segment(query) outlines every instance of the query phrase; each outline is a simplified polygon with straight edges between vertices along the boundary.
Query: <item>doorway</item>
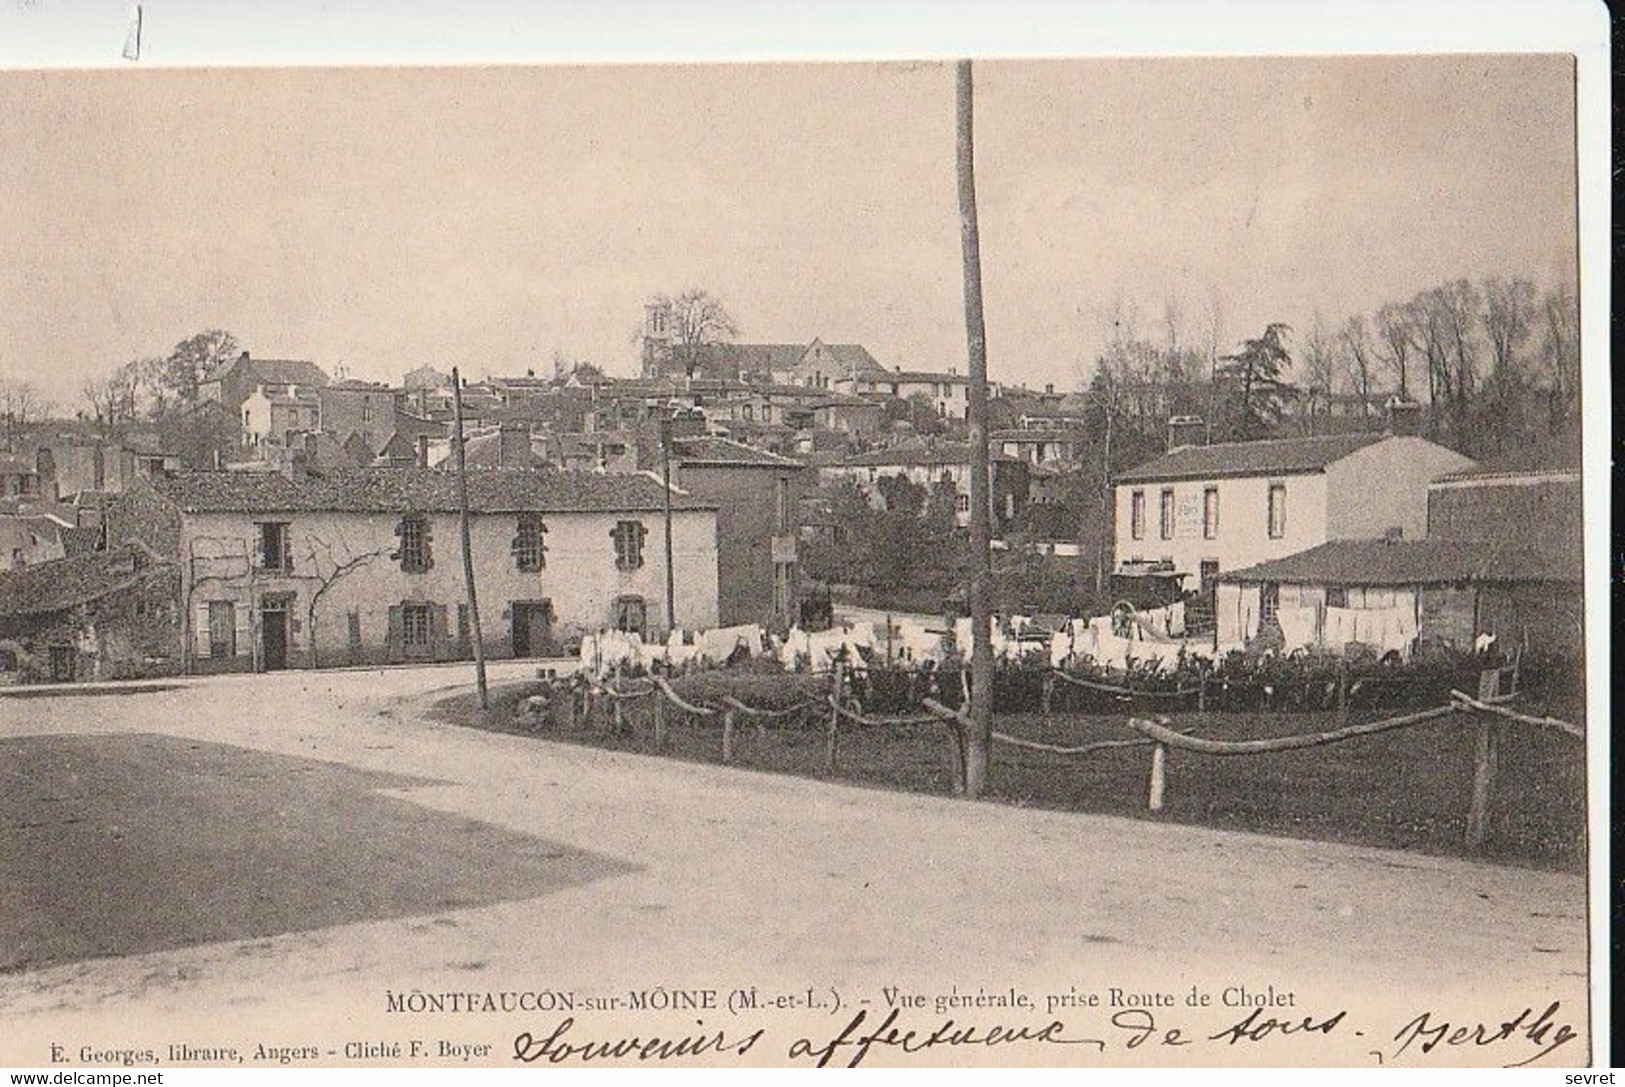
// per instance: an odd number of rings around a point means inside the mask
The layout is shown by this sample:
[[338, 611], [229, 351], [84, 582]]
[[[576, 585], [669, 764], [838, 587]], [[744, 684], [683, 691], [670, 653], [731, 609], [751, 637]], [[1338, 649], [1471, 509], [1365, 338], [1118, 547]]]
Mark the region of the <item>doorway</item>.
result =
[[511, 604], [513, 656], [517, 658], [557, 656], [558, 650], [554, 637], [554, 611], [550, 600], [536, 601], [516, 601]]
[[266, 603], [261, 610], [263, 665], [265, 672], [287, 669], [288, 631], [288, 613], [285, 603]]

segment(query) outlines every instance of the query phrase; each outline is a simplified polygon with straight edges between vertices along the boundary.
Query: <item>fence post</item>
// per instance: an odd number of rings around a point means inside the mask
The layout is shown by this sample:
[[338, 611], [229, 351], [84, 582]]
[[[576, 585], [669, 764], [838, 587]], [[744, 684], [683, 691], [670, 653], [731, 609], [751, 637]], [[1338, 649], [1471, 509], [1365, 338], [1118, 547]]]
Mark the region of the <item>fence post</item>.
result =
[[1198, 701], [1198, 710], [1202, 713], [1206, 713], [1207, 703], [1206, 695], [1207, 677], [1207, 673], [1205, 668], [1199, 670]]
[[1149, 785], [1148, 807], [1151, 812], [1161, 812], [1164, 807], [1166, 780], [1166, 766], [1167, 748], [1165, 744], [1158, 742], [1153, 745]]
[[617, 735], [623, 734], [628, 731], [628, 726], [625, 708], [624, 699], [619, 696], [619, 682], [615, 687], [610, 689], [613, 693], [609, 696], [612, 704], [613, 720], [614, 729]]
[[1490, 806], [1494, 778], [1498, 763], [1498, 751], [1496, 727], [1486, 714], [1476, 716], [1476, 737], [1472, 791], [1467, 822], [1466, 839], [1468, 847], [1475, 849], [1482, 847], [1488, 835]]
[[1337, 708], [1340, 722], [1346, 723], [1348, 715], [1347, 708], [1347, 661], [1340, 657], [1338, 664], [1337, 695]]
[[666, 743], [666, 701], [663, 693], [657, 687], [654, 694], [654, 738], [656, 751], [664, 751]]
[[834, 672], [832, 705], [826, 740], [826, 765], [828, 774], [832, 776], [836, 774], [838, 765], [839, 722], [841, 693], [843, 685], [844, 661], [836, 660]]
[[730, 708], [724, 713], [722, 739], [722, 760], [725, 764], [731, 762], [733, 750], [733, 743], [735, 719], [735, 711]]
[[1042, 691], [1042, 717], [1047, 718], [1051, 717], [1053, 695], [1055, 680], [1052, 672], [1045, 672]]

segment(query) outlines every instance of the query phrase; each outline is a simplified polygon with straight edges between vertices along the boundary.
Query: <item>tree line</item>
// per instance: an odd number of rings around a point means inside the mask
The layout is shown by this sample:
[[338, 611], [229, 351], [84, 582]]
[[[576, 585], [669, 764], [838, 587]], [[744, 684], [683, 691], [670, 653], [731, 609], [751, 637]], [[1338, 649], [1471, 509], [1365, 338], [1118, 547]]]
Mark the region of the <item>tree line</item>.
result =
[[1261, 333], [1221, 351], [1222, 315], [1216, 302], [1210, 308], [1203, 337], [1193, 343], [1176, 304], [1166, 306], [1159, 335], [1143, 332], [1121, 305], [1113, 315], [1109, 338], [1088, 382], [1090, 398], [1121, 436], [1124, 454], [1163, 443], [1171, 415], [1202, 416], [1208, 441], [1245, 440], [1380, 425], [1385, 400], [1394, 395], [1423, 405], [1423, 435], [1478, 459], [1491, 458], [1575, 432], [1580, 415], [1579, 299], [1566, 281], [1543, 289], [1527, 278], [1491, 276], [1479, 280], [1453, 279], [1363, 312], [1332, 320], [1317, 312], [1306, 329], [1271, 322]]

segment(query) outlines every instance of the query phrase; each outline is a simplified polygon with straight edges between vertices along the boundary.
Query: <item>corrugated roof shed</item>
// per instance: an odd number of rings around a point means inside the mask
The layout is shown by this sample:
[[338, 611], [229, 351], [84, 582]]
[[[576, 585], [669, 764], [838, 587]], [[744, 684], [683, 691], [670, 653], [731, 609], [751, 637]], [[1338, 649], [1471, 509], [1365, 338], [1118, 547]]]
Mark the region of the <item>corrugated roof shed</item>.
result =
[[1220, 574], [1219, 581], [1253, 584], [1265, 582], [1338, 586], [1403, 586], [1453, 584], [1471, 582], [1581, 582], [1580, 555], [1565, 556], [1518, 541], [1489, 541], [1353, 539], [1331, 541], [1291, 556]]
[[[272, 513], [291, 512], [455, 512], [458, 508], [456, 473], [417, 467], [382, 467], [349, 469], [316, 469], [291, 477], [280, 473], [188, 472], [154, 480], [154, 487], [186, 512]], [[543, 470], [483, 468], [468, 471], [469, 508], [475, 513], [544, 512], [645, 512], [663, 509], [664, 487], [647, 475], [556, 469]], [[681, 510], [716, 509], [715, 504], [674, 493], [671, 507]]]
[[1389, 437], [1387, 433], [1367, 432], [1363, 433], [1185, 446], [1120, 474], [1115, 480], [1120, 483], [1283, 474], [1300, 474], [1321, 471], [1334, 462]]

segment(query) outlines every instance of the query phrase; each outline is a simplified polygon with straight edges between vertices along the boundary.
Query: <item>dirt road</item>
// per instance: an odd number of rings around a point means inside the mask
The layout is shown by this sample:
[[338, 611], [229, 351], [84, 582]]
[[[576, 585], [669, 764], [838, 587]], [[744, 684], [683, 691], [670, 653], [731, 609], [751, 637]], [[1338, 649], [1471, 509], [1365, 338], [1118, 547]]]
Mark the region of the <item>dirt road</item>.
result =
[[[981, 1027], [1063, 1020], [1081, 1044], [937, 1045], [912, 1053], [877, 1043], [865, 1063], [1511, 1063], [1576, 1064], [1585, 1060], [1585, 890], [1582, 878], [1374, 850], [905, 795], [545, 743], [423, 720], [427, 699], [467, 677], [457, 670], [423, 669], [217, 678], [126, 697], [0, 698], [2, 787], [19, 796], [49, 776], [35, 743], [72, 744], [86, 762], [39, 793], [89, 797], [117, 789], [124, 808], [85, 804], [77, 847], [95, 866], [53, 865], [50, 842], [21, 849], [22, 835], [52, 834], [46, 802], [8, 806], [0, 909], [39, 908], [49, 895], [101, 896], [107, 910], [177, 914], [161, 939], [86, 950], [71, 940], [31, 960], [14, 945], [61, 935], [0, 925], [11, 973], [0, 975], [0, 1064], [44, 1064], [55, 1041], [70, 1060], [109, 1048], [161, 1060], [172, 1042], [314, 1051], [305, 1063], [345, 1063], [345, 1043], [450, 1042], [452, 1055], [424, 1060], [512, 1064], [516, 1034], [545, 1037], [561, 1023], [557, 994], [571, 994], [571, 1040], [615, 1038], [624, 1030], [766, 1032], [736, 1063], [785, 1064], [796, 1039], [837, 1035], [855, 1012], [883, 1019], [892, 987], [924, 997], [896, 1025], [931, 1032], [946, 1018]], [[532, 994], [525, 1010], [414, 1012], [409, 994]], [[144, 868], [171, 858], [189, 882], [119, 880], [128, 847], [96, 837], [115, 819], [123, 842], [140, 837]], [[717, 991], [728, 1009], [625, 1010], [655, 988]], [[140, 774], [118, 747], [138, 740], [211, 744], [189, 768], [148, 749]], [[1492, 1043], [1420, 1048], [1444, 1022], [1512, 1026]], [[1258, 999], [1282, 1027], [1235, 1033]], [[242, 930], [212, 922], [221, 902], [241, 918], [277, 918]], [[281, 779], [250, 783], [260, 765], [283, 767]], [[494, 679], [532, 674], [526, 665], [496, 665]], [[583, 1007], [585, 999], [624, 1001], [618, 1013]], [[568, 875], [534, 867], [567, 856]], [[1162, 1045], [1171, 1027], [1196, 1045]]]

